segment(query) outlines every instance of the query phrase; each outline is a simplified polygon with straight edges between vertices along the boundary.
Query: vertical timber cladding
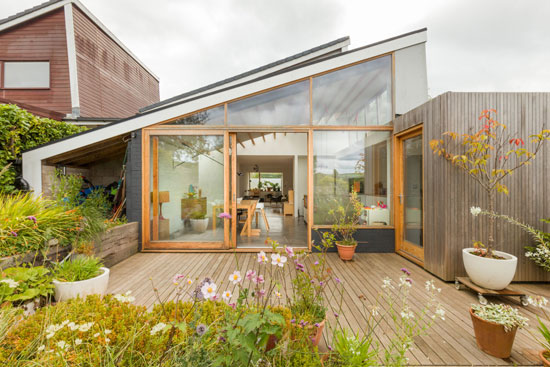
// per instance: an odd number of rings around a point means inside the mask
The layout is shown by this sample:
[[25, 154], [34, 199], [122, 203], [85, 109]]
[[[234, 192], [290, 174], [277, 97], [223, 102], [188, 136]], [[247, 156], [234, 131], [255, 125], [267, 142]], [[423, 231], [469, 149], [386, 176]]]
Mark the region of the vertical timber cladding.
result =
[[126, 215], [129, 222], [139, 222], [139, 228], [138, 230], [139, 236], [138, 240], [139, 244], [139, 250], [141, 250], [142, 242], [142, 232], [141, 228], [142, 222], [142, 148], [142, 131], [139, 130], [132, 133], [130, 141], [128, 143], [128, 151], [126, 167]]
[[[487, 218], [474, 218], [469, 211], [470, 206], [488, 207], [485, 195], [474, 180], [441, 158], [433, 155], [429, 145], [430, 140], [440, 138], [445, 131], [468, 132], [469, 128], [479, 126], [478, 116], [484, 109], [493, 108], [498, 111], [497, 120], [507, 125], [509, 131], [516, 132], [524, 139], [543, 128], [550, 128], [550, 93], [458, 93], [448, 92], [439, 96], [394, 120], [394, 133], [398, 133], [418, 124], [423, 123], [425, 164], [424, 173], [424, 229], [425, 269], [445, 280], [450, 281], [456, 276], [464, 275], [461, 250], [472, 245], [472, 240], [483, 240], [487, 234]], [[498, 212], [512, 216], [537, 228], [550, 232], [550, 225], [541, 223], [540, 218], [550, 217], [550, 145], [546, 144], [531, 165], [517, 170], [505, 183], [509, 189], [509, 195], [498, 194], [496, 208]], [[532, 244], [531, 236], [516, 227], [497, 220], [496, 239], [497, 248], [518, 257], [518, 267], [514, 281], [550, 281], [550, 275], [524, 256], [524, 246]]]

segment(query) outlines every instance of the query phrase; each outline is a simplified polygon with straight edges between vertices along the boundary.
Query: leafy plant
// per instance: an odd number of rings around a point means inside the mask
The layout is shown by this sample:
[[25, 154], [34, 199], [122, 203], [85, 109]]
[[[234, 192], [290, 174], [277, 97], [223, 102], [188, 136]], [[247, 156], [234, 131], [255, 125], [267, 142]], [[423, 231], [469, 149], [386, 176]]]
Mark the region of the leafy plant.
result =
[[378, 349], [374, 344], [371, 336], [366, 336], [360, 337], [358, 333], [355, 334], [345, 327], [344, 329], [334, 331], [332, 346], [334, 354], [329, 357], [329, 365], [332, 366], [358, 367], [369, 366], [379, 366], [378, 355]]
[[198, 220], [205, 219], [207, 215], [207, 214], [202, 211], [195, 211], [190, 214], [190, 218], [193, 219]]
[[70, 260], [66, 260], [57, 264], [53, 270], [54, 278], [59, 281], [64, 282], [71, 282], [87, 280], [95, 277], [101, 274], [101, 267], [104, 265], [100, 259], [93, 257], [87, 257], [83, 256]]
[[[0, 104], [0, 145], [2, 148], [0, 151], [0, 167], [5, 167], [11, 159], [21, 158], [21, 152], [51, 141], [60, 139], [85, 130], [87, 129], [83, 127], [79, 127], [69, 123], [38, 117], [15, 105], [9, 104]], [[14, 188], [15, 171], [12, 166], [2, 175], [0, 175], [0, 192], [12, 192]]]
[[[483, 110], [478, 120], [483, 120], [481, 129], [474, 133], [461, 135], [455, 132], [447, 132], [443, 134], [450, 142], [442, 139], [430, 141], [430, 146], [434, 153], [450, 162], [454, 166], [462, 170], [475, 180], [486, 193], [488, 200], [488, 208], [491, 213], [495, 210], [495, 193], [508, 194], [508, 187], [503, 183], [505, 179], [522, 166], [530, 164], [542, 147], [543, 143], [550, 139], [550, 130], [545, 129], [529, 137], [534, 145], [532, 150], [526, 149], [524, 140], [512, 133], [507, 132], [507, 126], [497, 121], [492, 115], [497, 113], [495, 109]], [[487, 251], [479, 252], [481, 256], [493, 257], [495, 228], [494, 217], [489, 217], [489, 232], [487, 240]], [[451, 151], [454, 147], [458, 151]], [[448, 146], [453, 143], [453, 147]]]
[[53, 286], [51, 282], [51, 276], [49, 270], [42, 266], [34, 267], [14, 267], [3, 270], [0, 274], [0, 303], [9, 302], [18, 305], [26, 301], [32, 300], [38, 297], [49, 297], [53, 292]]
[[522, 328], [527, 326], [528, 319], [519, 314], [519, 310], [508, 305], [500, 304], [492, 304], [482, 305], [473, 304], [471, 307], [475, 315], [484, 320], [502, 325], [504, 326], [506, 332], [508, 332], [514, 328]]
[[12, 195], [6, 195], [0, 194], [0, 257], [39, 251], [45, 249], [48, 245], [49, 241], [54, 239], [61, 244], [69, 242], [70, 238], [75, 234], [79, 219], [78, 214], [61, 206], [50, 200], [34, 196], [30, 193], [17, 193]]
[[357, 196], [357, 192], [352, 192], [349, 197], [349, 201], [345, 205], [339, 205], [334, 209], [329, 210], [329, 213], [333, 218], [334, 223], [332, 227], [332, 230], [339, 241], [337, 243], [343, 246], [356, 246], [357, 242], [353, 236], [357, 229], [359, 223], [362, 210], [362, 205]]
[[[470, 210], [475, 217], [480, 214], [488, 216], [492, 218], [505, 220], [509, 223], [519, 227], [531, 235], [537, 245], [535, 246], [526, 246], [527, 253], [525, 253], [526, 257], [531, 259], [539, 266], [543, 267], [546, 271], [550, 271], [550, 233], [539, 230], [512, 217], [494, 212], [487, 211], [474, 207]], [[541, 219], [542, 222], [546, 223], [550, 223], [550, 219]]]

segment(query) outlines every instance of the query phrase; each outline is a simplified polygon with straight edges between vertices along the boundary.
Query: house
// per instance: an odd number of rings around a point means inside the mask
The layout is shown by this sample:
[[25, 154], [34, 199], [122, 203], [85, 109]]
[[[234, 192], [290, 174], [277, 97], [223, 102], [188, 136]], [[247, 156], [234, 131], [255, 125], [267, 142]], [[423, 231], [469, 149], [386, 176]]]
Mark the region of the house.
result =
[[[267, 237], [295, 247], [309, 248], [316, 230], [331, 227], [328, 212], [335, 200], [345, 203], [351, 190], [356, 191], [365, 207], [358, 236], [361, 251], [393, 252], [395, 247], [392, 182], [392, 120], [428, 100], [425, 47], [427, 29], [422, 29], [348, 51], [349, 38], [339, 39], [225, 80], [144, 108], [139, 114], [23, 153], [23, 174], [37, 194], [47, 190], [47, 173], [55, 166], [86, 170], [93, 180], [97, 167], [106, 164], [113, 152], [127, 151], [126, 178], [127, 219], [141, 223], [141, 251], [256, 251], [266, 248]], [[233, 218], [224, 220], [217, 218], [221, 212], [233, 213]]]
[[81, 125], [98, 126], [136, 114], [140, 108], [159, 101], [159, 78], [142, 62], [111, 32], [78, 0], [51, 0], [0, 21], [0, 103], [11, 103], [16, 104], [40, 116], [69, 121]]

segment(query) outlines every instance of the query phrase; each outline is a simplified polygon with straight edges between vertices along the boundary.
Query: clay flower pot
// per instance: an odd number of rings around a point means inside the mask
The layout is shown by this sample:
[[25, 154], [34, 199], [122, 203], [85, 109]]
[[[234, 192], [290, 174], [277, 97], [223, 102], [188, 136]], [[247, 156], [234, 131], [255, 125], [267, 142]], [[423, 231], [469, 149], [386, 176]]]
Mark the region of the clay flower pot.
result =
[[550, 356], [550, 352], [546, 350], [541, 350], [539, 353], [539, 358], [540, 358], [542, 362], [545, 367], [550, 367], [550, 361], [546, 358], [545, 353]]
[[[319, 343], [322, 337], [322, 335], [324, 328], [326, 320], [324, 320], [318, 324], [320, 326], [310, 325], [306, 325], [305, 327], [309, 332], [308, 334], [312, 343], [313, 346], [318, 346]], [[294, 328], [302, 328], [305, 326], [297, 325], [293, 325]], [[293, 334], [293, 340], [295, 340], [295, 336]]]
[[484, 352], [498, 358], [510, 358], [511, 352], [517, 329], [516, 327], [506, 333], [503, 325], [481, 319], [475, 314], [470, 307], [470, 313], [473, 325], [477, 346]]
[[337, 241], [336, 244], [339, 256], [341, 260], [348, 261], [352, 260], [356, 249], [357, 245], [350, 246], [348, 245], [340, 245]]

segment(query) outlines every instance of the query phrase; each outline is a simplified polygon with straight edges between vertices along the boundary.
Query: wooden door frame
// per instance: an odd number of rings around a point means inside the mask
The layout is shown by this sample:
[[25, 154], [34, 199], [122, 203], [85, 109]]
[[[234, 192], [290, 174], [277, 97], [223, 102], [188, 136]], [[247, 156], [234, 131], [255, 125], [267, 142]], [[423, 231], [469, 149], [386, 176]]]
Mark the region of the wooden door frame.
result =
[[[393, 138], [393, 145], [394, 149], [393, 154], [394, 159], [393, 186], [394, 218], [395, 234], [395, 252], [423, 267], [424, 265], [424, 223], [425, 203], [424, 192], [422, 195], [422, 238], [423, 248], [411, 244], [407, 244], [403, 239], [404, 229], [404, 203], [400, 202], [399, 197], [404, 193], [403, 160], [403, 141], [418, 136], [422, 136], [422, 150], [424, 146], [423, 125], [420, 124], [394, 135]], [[425, 159], [423, 151], [422, 158], [422, 188], [424, 191], [424, 161]]]
[[[151, 208], [150, 203], [150, 195], [148, 194], [151, 190], [150, 185], [151, 153], [155, 154], [155, 149], [151, 152], [150, 145], [151, 137], [162, 136], [177, 136], [181, 135], [192, 136], [216, 135], [224, 138], [224, 195], [224, 210], [229, 210], [229, 196], [228, 192], [229, 188], [228, 166], [229, 158], [229, 135], [227, 131], [221, 130], [206, 130], [200, 129], [192, 130], [147, 128], [142, 130], [142, 240], [142, 252], [153, 251], [171, 251], [222, 250], [227, 249], [229, 242], [229, 231], [228, 226], [224, 224], [224, 241], [194, 242], [168, 241], [156, 241], [152, 238], [149, 224], [151, 220], [150, 212]], [[153, 202], [154, 208], [158, 206], [158, 194], [153, 196]], [[153, 186], [158, 185], [158, 174], [157, 181], [153, 181]], [[153, 159], [153, 168], [157, 163]], [[157, 216], [153, 214], [153, 222]]]

